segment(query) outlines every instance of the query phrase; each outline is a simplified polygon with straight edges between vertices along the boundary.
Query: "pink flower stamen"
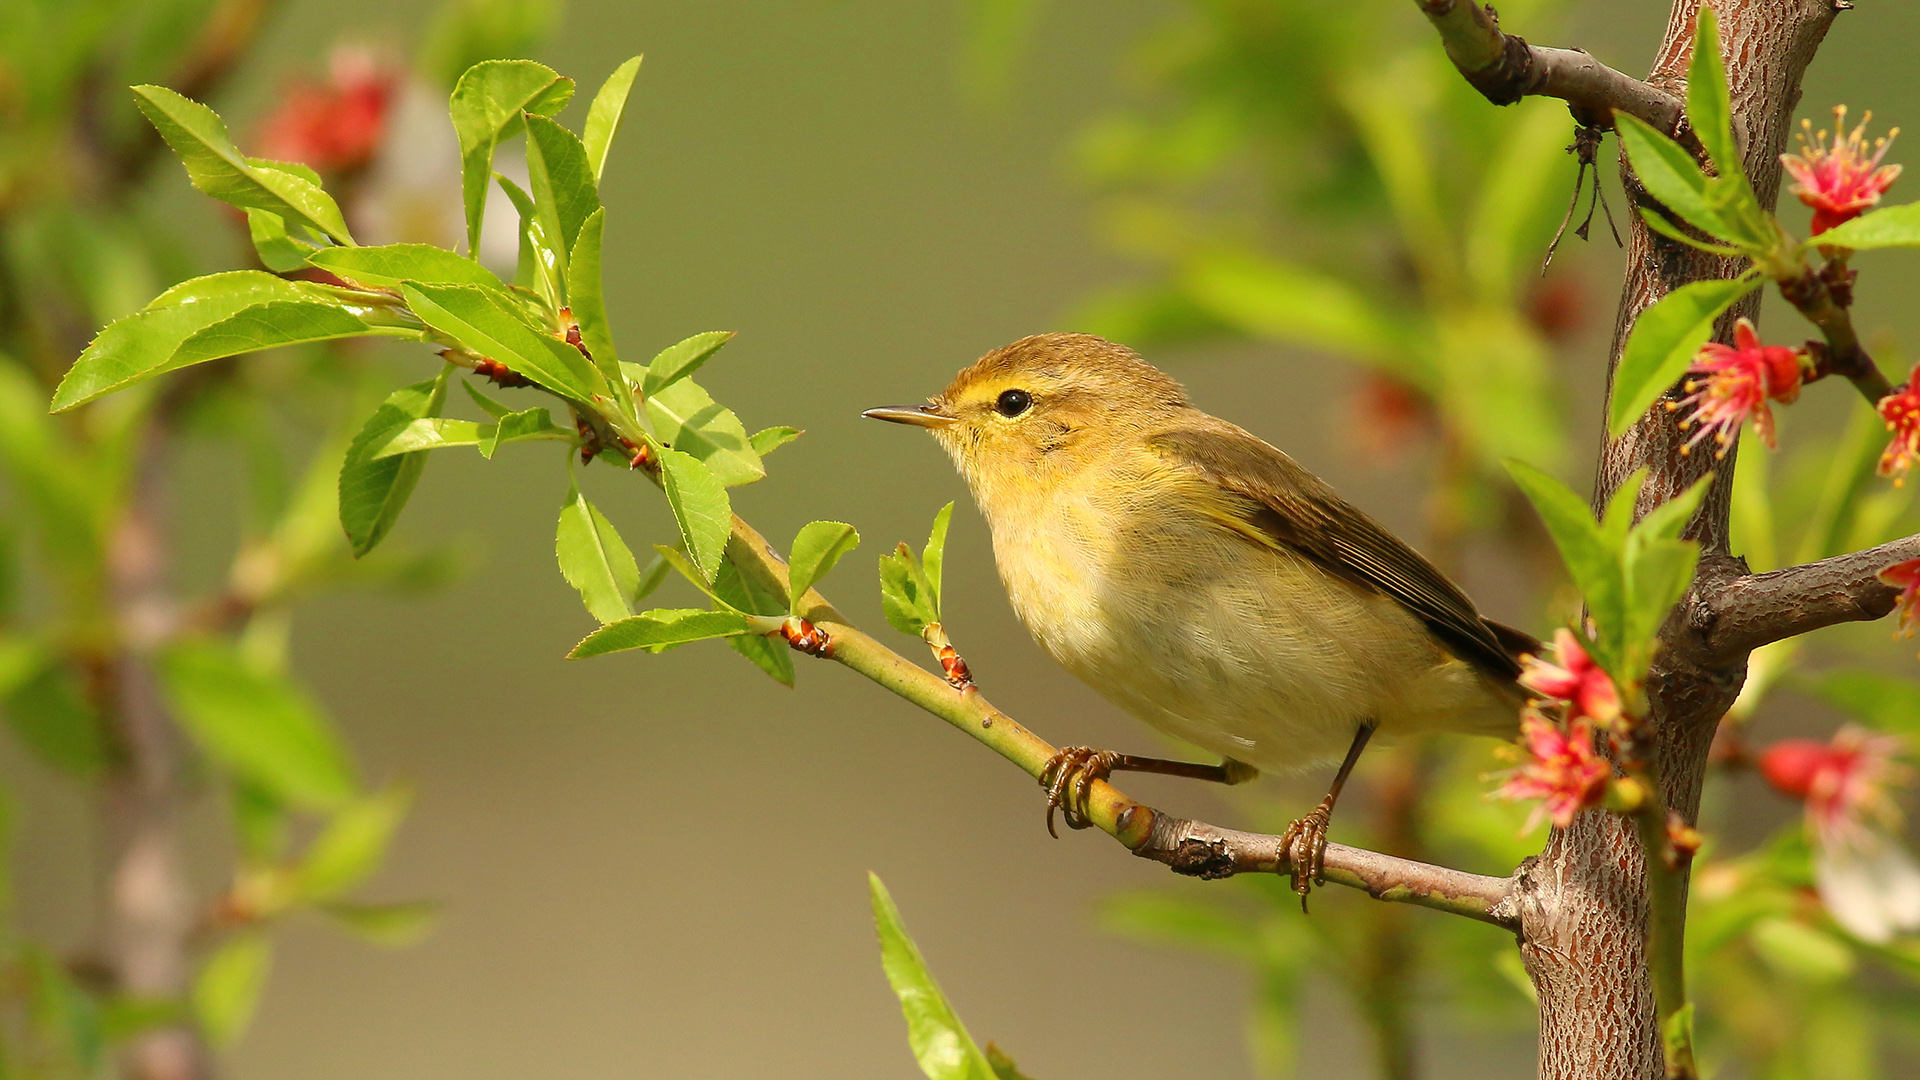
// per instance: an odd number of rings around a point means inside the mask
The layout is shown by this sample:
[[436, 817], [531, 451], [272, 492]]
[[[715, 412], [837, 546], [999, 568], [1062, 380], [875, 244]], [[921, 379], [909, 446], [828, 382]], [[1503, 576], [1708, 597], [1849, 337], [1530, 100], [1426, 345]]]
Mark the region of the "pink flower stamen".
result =
[[1906, 473], [1920, 457], [1920, 364], [1916, 366], [1906, 385], [1894, 393], [1880, 399], [1876, 407], [1891, 434], [1890, 442], [1878, 463], [1879, 475], [1892, 477], [1896, 486], [1903, 485]]
[[1520, 684], [1546, 698], [1569, 703], [1567, 720], [1591, 719], [1603, 727], [1613, 724], [1621, 715], [1618, 692], [1611, 677], [1595, 663], [1572, 631], [1563, 627], [1555, 632], [1554, 649], [1560, 664], [1550, 663], [1538, 657], [1525, 656], [1523, 671], [1518, 680]]
[[1815, 211], [1810, 230], [1815, 236], [1856, 217], [1876, 203], [1901, 172], [1900, 164], [1881, 165], [1884, 154], [1899, 132], [1897, 128], [1873, 142], [1870, 156], [1864, 131], [1872, 116], [1870, 111], [1864, 114], [1859, 125], [1849, 132], [1845, 128], [1846, 106], [1836, 106], [1833, 133], [1822, 130], [1814, 135], [1811, 121], [1803, 120], [1800, 134], [1801, 152], [1781, 155], [1782, 164], [1795, 181], [1794, 194]]
[[1900, 590], [1896, 603], [1899, 636], [1912, 636], [1920, 619], [1920, 559], [1913, 559], [1891, 565], [1878, 572], [1879, 580]]
[[1715, 457], [1723, 458], [1745, 420], [1751, 415], [1757, 432], [1769, 447], [1776, 445], [1773, 421], [1768, 400], [1790, 403], [1797, 399], [1803, 379], [1799, 352], [1786, 347], [1762, 345], [1751, 322], [1743, 318], [1736, 323], [1733, 346], [1710, 342], [1702, 346], [1689, 372], [1692, 377], [1683, 385], [1689, 396], [1667, 405], [1670, 412], [1691, 406], [1693, 410], [1679, 423], [1682, 430], [1697, 428], [1682, 449], [1684, 453], [1711, 437], [1716, 448]]
[[1530, 709], [1522, 716], [1522, 738], [1526, 758], [1493, 795], [1508, 800], [1539, 800], [1525, 827], [1530, 831], [1543, 816], [1549, 817], [1557, 828], [1566, 828], [1583, 808], [1601, 804], [1613, 766], [1595, 751], [1592, 726], [1584, 717], [1570, 722], [1565, 728]]

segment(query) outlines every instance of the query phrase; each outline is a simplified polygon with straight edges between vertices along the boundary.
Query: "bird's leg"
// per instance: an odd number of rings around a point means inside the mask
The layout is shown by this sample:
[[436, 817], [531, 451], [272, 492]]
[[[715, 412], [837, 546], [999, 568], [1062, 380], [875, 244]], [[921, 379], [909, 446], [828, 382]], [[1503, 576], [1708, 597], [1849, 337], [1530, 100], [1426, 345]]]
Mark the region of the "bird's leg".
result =
[[1377, 726], [1376, 721], [1367, 721], [1358, 730], [1325, 798], [1310, 814], [1291, 823], [1282, 835], [1280, 849], [1287, 854], [1293, 890], [1302, 897], [1303, 910], [1312, 885], [1323, 879], [1326, 836], [1332, 811], [1344, 786]]
[[1056, 753], [1040, 776], [1040, 783], [1048, 789], [1047, 825], [1050, 835], [1057, 837], [1053, 822], [1055, 810], [1061, 810], [1069, 828], [1084, 829], [1089, 825], [1085, 815], [1086, 802], [1093, 782], [1106, 779], [1114, 771], [1133, 771], [1185, 777], [1230, 785], [1244, 782], [1259, 775], [1253, 767], [1232, 759], [1226, 759], [1218, 766], [1131, 755], [1079, 746], [1069, 746]]

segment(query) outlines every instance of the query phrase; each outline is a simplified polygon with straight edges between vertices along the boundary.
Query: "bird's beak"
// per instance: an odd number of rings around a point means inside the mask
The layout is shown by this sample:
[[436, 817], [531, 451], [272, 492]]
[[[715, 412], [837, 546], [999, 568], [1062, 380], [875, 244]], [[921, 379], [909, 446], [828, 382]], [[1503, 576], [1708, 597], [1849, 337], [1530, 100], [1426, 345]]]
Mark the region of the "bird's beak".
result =
[[868, 418], [934, 429], [945, 428], [958, 422], [957, 418], [935, 405], [925, 405], [880, 407], [867, 410], [861, 414], [864, 418]]

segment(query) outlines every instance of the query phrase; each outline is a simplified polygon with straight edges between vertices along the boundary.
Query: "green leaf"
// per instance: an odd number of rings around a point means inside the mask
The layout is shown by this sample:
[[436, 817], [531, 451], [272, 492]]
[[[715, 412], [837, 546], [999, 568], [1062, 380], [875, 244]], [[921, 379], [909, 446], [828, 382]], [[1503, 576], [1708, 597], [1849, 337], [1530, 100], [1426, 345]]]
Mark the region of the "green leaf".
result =
[[944, 550], [954, 504], [951, 500], [936, 515], [927, 544], [924, 549], [921, 563], [922, 575], [928, 587], [932, 610], [936, 621], [940, 620], [944, 555]]
[[582, 224], [569, 259], [568, 294], [570, 309], [579, 326], [582, 342], [609, 385], [619, 388], [624, 383], [607, 314], [602, 284], [602, 248], [605, 213], [604, 207], [597, 210]]
[[777, 448], [795, 440], [802, 434], [801, 430], [784, 426], [766, 428], [752, 434], [749, 438], [749, 445], [756, 455], [763, 458]]
[[494, 290], [468, 285], [432, 285], [408, 281], [401, 286], [409, 305], [428, 325], [458, 341], [466, 350], [492, 359], [558, 393], [585, 402], [604, 392], [604, 380], [579, 351], [565, 342], [530, 325], [511, 298]]
[[478, 430], [478, 448], [482, 456], [490, 460], [500, 444], [515, 442], [540, 440], [573, 442], [575, 434], [554, 424], [546, 408], [535, 408], [503, 415], [495, 424], [481, 425]]
[[[719, 573], [710, 581], [705, 578], [700, 570], [678, 549], [664, 545], [653, 545], [658, 557], [716, 604], [723, 610], [745, 614], [718, 588]], [[784, 596], [772, 608], [784, 611]], [[723, 559], [721, 564], [724, 569], [730, 560]]]
[[930, 1080], [996, 1080], [995, 1071], [954, 1012], [928, 970], [927, 964], [904, 927], [898, 909], [878, 876], [869, 873], [872, 904], [881, 947], [883, 968], [900, 1002], [907, 1024], [910, 1047], [921, 1069]]
[[381, 336], [422, 339], [422, 333], [408, 328], [372, 325], [337, 302], [315, 301], [273, 301], [243, 309], [218, 323], [198, 331], [181, 344], [165, 366], [168, 371], [207, 361], [287, 345], [364, 336]]
[[234, 145], [223, 121], [210, 109], [162, 86], [143, 85], [133, 87], [137, 107], [152, 123], [185, 166], [193, 185], [204, 193], [238, 207], [262, 210], [278, 215], [288, 223], [308, 226], [344, 245], [354, 243], [337, 203], [317, 184], [282, 167], [255, 167]]
[[584, 146], [596, 184], [603, 174], [605, 161], [612, 141], [620, 127], [631, 88], [642, 62], [642, 56], [634, 56], [620, 65], [603, 84], [592, 101], [584, 125]]
[[579, 592], [588, 611], [604, 625], [632, 615], [631, 602], [640, 589], [640, 572], [632, 554], [611, 523], [574, 487], [570, 488], [557, 525], [556, 552], [563, 578]]
[[357, 793], [351, 764], [337, 738], [304, 693], [285, 678], [251, 667], [230, 647], [210, 641], [190, 640], [178, 643], [162, 654], [159, 666], [168, 703], [194, 742], [209, 756], [237, 776], [254, 783], [289, 806], [326, 809], [341, 806]]
[[435, 245], [416, 243], [398, 243], [371, 247], [330, 247], [317, 250], [307, 258], [308, 262], [351, 282], [383, 288], [397, 288], [406, 280], [435, 284], [466, 284], [504, 288], [493, 273], [474, 261]]
[[392, 393], [363, 426], [350, 445], [339, 474], [338, 497], [340, 520], [356, 559], [370, 552], [392, 529], [427, 464], [425, 454], [385, 457], [375, 457], [381, 447], [392, 441], [396, 432], [421, 419], [438, 417], [444, 405], [447, 382], [455, 365], [447, 364], [437, 378], [408, 386]]
[[1920, 202], [1884, 208], [1864, 215], [1814, 236], [1812, 242], [1823, 247], [1838, 247], [1857, 250], [1897, 247], [1920, 247]]
[[696, 334], [662, 350], [645, 369], [644, 393], [650, 397], [666, 387], [690, 375], [736, 335], [731, 331], [715, 331]]
[[996, 1080], [1032, 1080], [1032, 1078], [1021, 1072], [1012, 1058], [992, 1042], [988, 1042], [985, 1053]]
[[492, 431], [496, 425], [481, 425], [471, 421], [438, 417], [427, 417], [404, 422], [385, 432], [376, 434], [366, 440], [362, 461], [373, 462], [420, 451], [480, 445], [483, 431]]
[[[247, 209], [246, 213], [250, 239], [263, 264], [270, 270], [279, 273], [286, 273], [305, 268], [312, 253], [322, 250], [332, 250], [290, 230], [281, 216], [263, 210]], [[303, 229], [298, 232], [315, 235]]]
[[705, 581], [713, 580], [732, 529], [732, 512], [726, 490], [706, 465], [691, 455], [676, 449], [664, 448], [659, 452], [664, 488], [688, 554]]
[[473, 402], [484, 412], [496, 421], [513, 413], [512, 409], [481, 391], [470, 381], [463, 380], [459, 383]]
[[6, 719], [22, 742], [45, 763], [69, 775], [85, 779], [96, 777], [108, 764], [112, 754], [99, 715], [88, 700], [76, 672], [32, 646], [21, 643], [8, 658], [8, 666], [15, 669], [3, 696]]
[[815, 521], [801, 528], [790, 549], [788, 575], [789, 612], [799, 615], [802, 599], [807, 591], [830, 571], [839, 559], [859, 545], [859, 537], [853, 527], [844, 523], [828, 521]]
[[546, 66], [527, 60], [488, 60], [475, 65], [461, 75], [450, 99], [450, 114], [461, 151], [463, 197], [465, 202], [469, 256], [477, 254], [488, 184], [493, 176], [493, 156], [498, 143], [516, 133], [522, 125], [522, 114], [550, 115], [562, 109], [573, 93], [573, 83]]
[[683, 378], [656, 392], [648, 392], [644, 405], [659, 440], [704, 462], [723, 486], [738, 486], [764, 478], [766, 472], [743, 426], [733, 411], [720, 407], [698, 383]]
[[728, 645], [782, 685], [792, 688], [795, 684], [795, 672], [792, 660], [792, 650], [783, 640], [751, 634], [746, 634], [726, 638]]
[[1652, 660], [1658, 633], [1674, 605], [1688, 591], [1700, 552], [1695, 542], [1655, 538], [1638, 529], [1627, 541], [1624, 571], [1626, 600], [1625, 621], [1616, 631], [1631, 659], [1622, 663], [1625, 670], [1611, 672], [1621, 681], [1638, 682], [1645, 677], [1644, 665]]
[[387, 947], [402, 947], [416, 943], [429, 933], [438, 919], [440, 905], [432, 901], [379, 904], [362, 904], [334, 902], [319, 905], [319, 909], [339, 922], [342, 928], [368, 942]]
[[1741, 176], [1745, 174], [1733, 133], [1730, 94], [1715, 14], [1711, 6], [1703, 4], [1699, 9], [1687, 83], [1687, 113], [1689, 122], [1721, 177]]
[[[1678, 540], [1693, 517], [1711, 484], [1712, 474], [1708, 474], [1693, 483], [1689, 488], [1649, 511], [1633, 529], [1632, 533], [1652, 539]], [[1614, 507], [1609, 505], [1608, 515], [1610, 522], [1614, 515]], [[1637, 489], [1632, 496], [1637, 499]]]
[[412, 792], [404, 786], [394, 785], [372, 795], [359, 797], [340, 808], [310, 845], [293, 871], [292, 888], [296, 897], [303, 902], [331, 901], [364, 882], [374, 873], [385, 858], [393, 836], [411, 806]]
[[181, 346], [196, 333], [226, 320], [249, 307], [278, 301], [309, 302], [327, 300], [327, 295], [314, 287], [259, 271], [230, 271], [190, 280], [167, 290], [141, 311], [106, 326], [75, 362], [56, 390], [50, 410], [63, 411], [183, 365], [173, 362]]
[[515, 207], [519, 220], [519, 245], [515, 276], [512, 284], [516, 287], [536, 292], [549, 308], [557, 311], [561, 306], [560, 258], [553, 250], [539, 222], [532, 198], [507, 177], [496, 174], [495, 179]]
[[569, 654], [569, 659], [581, 659], [625, 650], [644, 649], [655, 653], [695, 641], [747, 633], [750, 628], [745, 617], [735, 612], [692, 609], [658, 609], [606, 624], [583, 639]]
[[1591, 616], [1602, 629], [1602, 641], [1594, 644], [1602, 665], [1612, 672], [1621, 657], [1614, 643], [1623, 626], [1625, 607], [1625, 585], [1621, 550], [1609, 544], [1587, 504], [1561, 482], [1542, 471], [1519, 461], [1508, 461], [1507, 468], [1514, 481], [1529, 498], [1556, 545], [1575, 584], [1585, 596]]
[[918, 637], [929, 624], [940, 620], [932, 599], [931, 590], [907, 545], [902, 542], [895, 552], [881, 557], [879, 561], [879, 573], [882, 593], [883, 613], [889, 624], [902, 633]]
[[1739, 299], [1759, 286], [1759, 276], [1751, 271], [1735, 279], [1694, 282], [1676, 289], [1638, 315], [1615, 375], [1609, 412], [1609, 434], [1617, 437], [1642, 416], [1661, 395], [1683, 377], [1701, 346], [1708, 340], [1718, 317]]
[[1431, 387], [1435, 373], [1408, 348], [1397, 319], [1345, 281], [1309, 268], [1245, 252], [1215, 250], [1191, 262], [1182, 272], [1186, 291], [1201, 308], [1222, 322], [1257, 337], [1290, 343], [1354, 358], [1396, 374], [1421, 387]]
[[[734, 610], [763, 615], [786, 615], [789, 605], [786, 595], [772, 591], [756, 579], [742, 573], [733, 557], [723, 559], [713, 584], [713, 593], [723, 605]], [[793, 687], [795, 676], [791, 649], [783, 639], [751, 634], [727, 638], [729, 646], [783, 685]], [[668, 567], [665, 558], [656, 560], [663, 571]]]
[[1622, 112], [1615, 115], [1616, 129], [1636, 177], [1652, 196], [1679, 217], [1710, 235], [1733, 241], [1740, 241], [1739, 230], [1714, 208], [1708, 192], [1708, 178], [1685, 149], [1661, 132], [1632, 115]]
[[1913, 738], [1920, 737], [1920, 685], [1911, 680], [1868, 669], [1845, 669], [1824, 674], [1812, 684], [1814, 691], [1837, 709], [1875, 728]]
[[264, 931], [250, 929], [236, 932], [220, 945], [197, 974], [191, 996], [194, 1013], [209, 1042], [218, 1047], [228, 1046], [242, 1034], [254, 1016], [271, 965], [271, 945]]
[[600, 208], [594, 176], [580, 138], [551, 119], [530, 115], [526, 118], [529, 179], [538, 219], [560, 262], [561, 279], [566, 280], [567, 268], [565, 262], [585, 220]]

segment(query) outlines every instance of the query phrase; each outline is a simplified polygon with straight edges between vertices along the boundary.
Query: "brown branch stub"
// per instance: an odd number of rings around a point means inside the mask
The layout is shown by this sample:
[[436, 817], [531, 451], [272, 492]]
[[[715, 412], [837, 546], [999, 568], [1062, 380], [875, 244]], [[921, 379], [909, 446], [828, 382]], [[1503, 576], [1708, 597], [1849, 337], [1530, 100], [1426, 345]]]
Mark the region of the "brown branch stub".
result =
[[[1493, 878], [1338, 844], [1326, 845], [1324, 880], [1363, 890], [1376, 899], [1432, 908], [1519, 931], [1518, 911], [1514, 898], [1516, 878]], [[1245, 873], [1280, 873], [1290, 865], [1279, 836], [1226, 829], [1157, 812], [1137, 805], [1130, 815], [1150, 814], [1151, 823], [1133, 849], [1135, 855], [1164, 863], [1177, 873], [1209, 880]], [[1137, 823], [1130, 821], [1127, 832], [1137, 833]]]
[[1823, 333], [1825, 344], [1813, 352], [1815, 363], [1814, 377], [1835, 374], [1847, 378], [1870, 404], [1875, 404], [1893, 392], [1893, 387], [1859, 342], [1850, 314], [1853, 273], [1842, 264], [1829, 262], [1817, 272], [1809, 266], [1800, 276], [1779, 281], [1780, 294]]
[[1920, 534], [1860, 551], [1760, 574], [1728, 575], [1715, 584], [1704, 566], [1686, 619], [1708, 661], [1730, 662], [1761, 646], [1840, 623], [1877, 620], [1893, 612], [1899, 591], [1879, 580], [1878, 573], [1892, 564], [1920, 557]]
[[1685, 113], [1679, 97], [1604, 65], [1583, 51], [1536, 46], [1501, 30], [1493, 10], [1471, 0], [1415, 0], [1441, 37], [1447, 55], [1468, 83], [1495, 105], [1510, 105], [1529, 95], [1564, 99], [1580, 124], [1610, 130], [1614, 111], [1627, 112], [1672, 135], [1677, 131]]

